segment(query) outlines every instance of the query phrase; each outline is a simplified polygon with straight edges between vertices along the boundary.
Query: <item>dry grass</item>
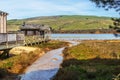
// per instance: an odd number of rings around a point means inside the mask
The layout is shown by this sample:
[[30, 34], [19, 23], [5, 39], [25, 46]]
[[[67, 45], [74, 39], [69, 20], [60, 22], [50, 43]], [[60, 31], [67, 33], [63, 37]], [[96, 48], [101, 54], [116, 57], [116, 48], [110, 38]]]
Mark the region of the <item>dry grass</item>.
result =
[[[0, 61], [0, 68], [3, 69], [4, 69], [4, 71], [6, 70], [6, 72], [3, 73], [5, 74], [2, 74], [1, 72], [0, 76], [1, 74], [5, 76], [3, 78], [3, 80], [4, 80], [4, 78], [7, 79], [5, 78], [10, 78], [8, 79], [10, 80], [10, 79], [13, 80], [18, 77], [16, 75], [23, 73], [24, 73], [24, 72], [26, 68], [27, 67], [33, 63], [36, 59], [40, 57], [40, 54], [44, 54], [40, 51], [37, 51], [28, 53], [23, 52], [23, 53], [16, 56], [11, 57], [2, 61]], [[11, 76], [8, 75], [12, 74], [11, 75]], [[15, 76], [17, 77], [12, 77]]]
[[34, 47], [38, 47], [43, 49], [45, 52], [50, 51], [50, 50], [59, 48], [64, 47], [70, 45], [68, 44], [70, 43], [61, 41], [53, 40], [51, 41], [47, 42], [49, 43], [44, 43], [39, 45], [35, 45]]
[[80, 45], [69, 48], [66, 48], [64, 51], [64, 62], [62, 63], [62, 67], [59, 71], [54, 80], [111, 80], [120, 73], [120, 58], [119, 60], [120, 52], [120, 42], [118, 41], [83, 41]]
[[12, 55], [18, 55], [24, 53], [29, 54], [30, 53], [34, 53], [32, 52], [37, 53], [43, 53], [43, 50], [40, 48], [39, 48], [35, 47], [37, 48], [33, 47], [21, 46], [17, 47], [16, 47], [12, 49], [11, 49], [9, 53]]
[[24, 73], [25, 69], [29, 66], [37, 59], [45, 53], [43, 52], [49, 51], [49, 50], [65, 46], [69, 43], [57, 41], [49, 41], [51, 42], [40, 44], [41, 45], [36, 45], [33, 47], [17, 47], [12, 50], [11, 51], [12, 55], [14, 55], [13, 54], [17, 56], [12, 56], [10, 58], [4, 60], [0, 60], [0, 80], [16, 80], [17, 76], [20, 74]]

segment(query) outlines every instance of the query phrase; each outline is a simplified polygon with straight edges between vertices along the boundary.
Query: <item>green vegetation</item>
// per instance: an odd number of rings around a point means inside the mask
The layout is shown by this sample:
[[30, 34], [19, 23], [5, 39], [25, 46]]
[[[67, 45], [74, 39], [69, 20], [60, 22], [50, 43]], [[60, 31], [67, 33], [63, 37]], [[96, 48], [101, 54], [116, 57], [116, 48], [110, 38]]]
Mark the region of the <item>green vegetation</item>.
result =
[[7, 25], [8, 32], [9, 31], [15, 31], [19, 30], [19, 28], [22, 24], [24, 20], [8, 20]]
[[54, 79], [55, 80], [113, 80], [113, 78], [115, 78], [114, 80], [119, 80], [120, 74], [120, 42], [114, 41], [116, 42], [110, 41], [83, 41], [82, 43], [76, 46], [70, 48], [66, 48], [64, 51], [64, 61], [61, 65], [62, 67], [57, 74]]
[[63, 47], [68, 45], [68, 42], [59, 41], [53, 40], [48, 43], [43, 43], [39, 45], [35, 45], [34, 47], [38, 47], [44, 49], [42, 50], [46, 51], [59, 48]]
[[58, 48], [66, 45], [67, 44], [66, 42], [56, 41], [49, 41], [51, 42], [40, 44], [41, 45], [36, 45], [32, 46], [35, 47], [39, 48], [35, 50], [37, 51], [32, 51], [29, 53], [27, 53], [23, 51], [23, 53], [15, 56], [11, 56], [10, 58], [2, 60], [0, 60], [0, 80], [16, 80], [17, 76], [20, 74], [24, 73], [25, 69], [29, 66], [37, 59], [41, 56], [43, 56], [40, 54], [43, 54], [43, 50], [45, 52], [49, 50]]
[[108, 29], [110, 24], [111, 26], [113, 22], [110, 18], [106, 17], [89, 16], [81, 16], [77, 15], [69, 16], [62, 15], [64, 16], [59, 16], [43, 17], [38, 17], [25, 19], [17, 20], [18, 19], [14, 20], [8, 20], [8, 31], [10, 31], [14, 30], [14, 31], [19, 29], [19, 28], [22, 24], [24, 22], [28, 23], [41, 24], [45, 24], [50, 26], [55, 30], [79, 30], [94, 29]]

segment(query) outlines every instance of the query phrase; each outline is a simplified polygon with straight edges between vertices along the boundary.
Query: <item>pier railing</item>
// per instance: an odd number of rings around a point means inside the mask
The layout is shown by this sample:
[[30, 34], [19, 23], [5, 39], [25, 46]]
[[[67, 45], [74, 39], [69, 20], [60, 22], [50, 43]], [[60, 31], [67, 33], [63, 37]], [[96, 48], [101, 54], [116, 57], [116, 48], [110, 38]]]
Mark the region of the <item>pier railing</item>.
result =
[[23, 45], [24, 43], [24, 38], [25, 40], [24, 34], [18, 33], [0, 33], [0, 50], [8, 48], [11, 48], [19, 45]]
[[42, 36], [44, 35], [36, 35], [32, 36], [25, 36], [25, 38], [24, 45], [28, 45], [39, 44], [43, 42], [49, 41], [49, 36], [48, 35]]

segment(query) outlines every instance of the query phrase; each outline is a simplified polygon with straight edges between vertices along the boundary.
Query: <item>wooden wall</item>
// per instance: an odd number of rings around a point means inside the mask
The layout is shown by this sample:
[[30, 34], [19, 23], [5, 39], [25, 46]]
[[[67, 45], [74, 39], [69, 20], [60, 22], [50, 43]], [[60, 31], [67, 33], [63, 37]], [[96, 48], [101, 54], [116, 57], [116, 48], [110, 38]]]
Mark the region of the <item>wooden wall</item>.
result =
[[4, 43], [8, 41], [9, 42], [24, 41], [25, 37], [24, 39], [24, 34], [20, 34], [8, 33], [9, 34], [5, 33], [7, 34], [3, 33], [3, 35], [1, 32], [0, 37], [0, 43]]

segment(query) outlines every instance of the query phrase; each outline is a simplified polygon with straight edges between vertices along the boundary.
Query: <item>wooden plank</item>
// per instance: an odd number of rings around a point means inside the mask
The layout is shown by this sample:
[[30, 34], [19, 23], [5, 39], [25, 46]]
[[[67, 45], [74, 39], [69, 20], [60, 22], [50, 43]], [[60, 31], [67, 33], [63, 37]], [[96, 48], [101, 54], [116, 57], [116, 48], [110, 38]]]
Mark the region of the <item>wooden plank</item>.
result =
[[[24, 34], [8, 33], [9, 34], [5, 33], [4, 34], [0, 34], [0, 50], [11, 48], [22, 45], [24, 45]], [[7, 41], [8, 41], [8, 42], [7, 43]]]
[[20, 41], [24, 41], [25, 39], [25, 38], [24, 34], [17, 34], [17, 40]]
[[8, 34], [8, 42], [12, 41], [10, 42], [15, 41], [17, 40], [16, 37], [18, 35], [14, 34]]
[[0, 32], [0, 43], [5, 42], [8, 40], [8, 42], [12, 41], [21, 40], [19, 41], [24, 40], [24, 34], [1, 34]]
[[6, 42], [7, 35], [5, 34], [0, 34], [0, 43], [5, 42]]

